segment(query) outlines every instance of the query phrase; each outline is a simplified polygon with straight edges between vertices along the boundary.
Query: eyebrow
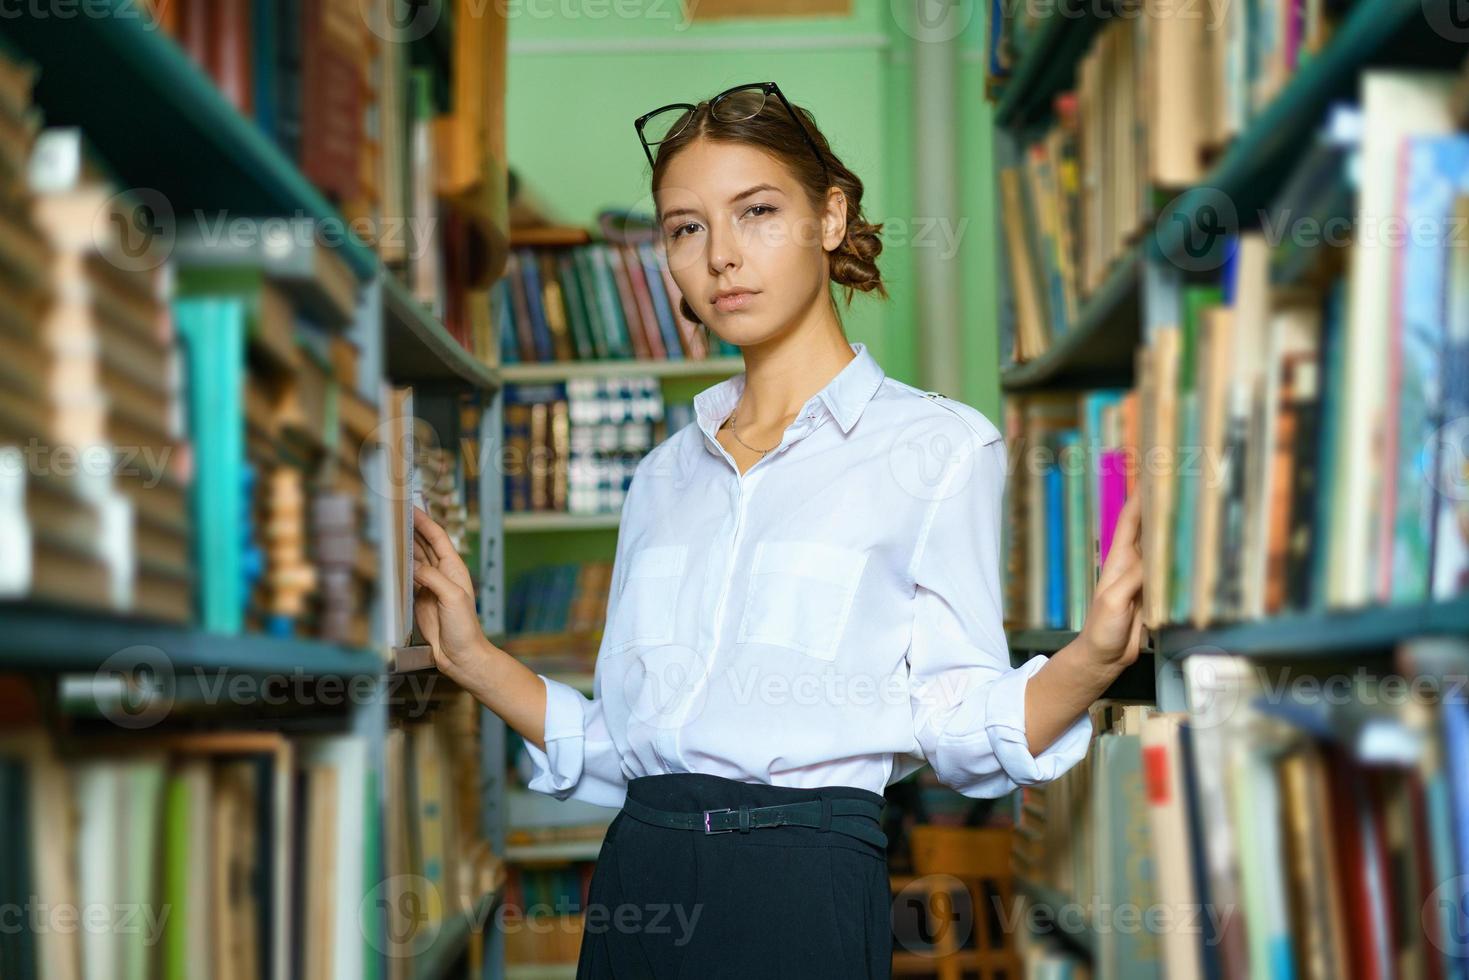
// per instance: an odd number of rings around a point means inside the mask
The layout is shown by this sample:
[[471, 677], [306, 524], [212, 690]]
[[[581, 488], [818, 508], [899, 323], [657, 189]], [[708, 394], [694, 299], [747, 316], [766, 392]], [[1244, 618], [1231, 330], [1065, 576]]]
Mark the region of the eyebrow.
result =
[[[735, 195], [728, 200], [730, 204], [736, 203], [746, 198], [762, 192], [771, 191], [784, 194], [783, 189], [767, 183], [762, 183], [753, 186]], [[687, 208], [675, 208], [663, 213], [662, 220], [666, 221], [670, 218], [686, 214], [691, 215], [697, 215], [697, 211]]]

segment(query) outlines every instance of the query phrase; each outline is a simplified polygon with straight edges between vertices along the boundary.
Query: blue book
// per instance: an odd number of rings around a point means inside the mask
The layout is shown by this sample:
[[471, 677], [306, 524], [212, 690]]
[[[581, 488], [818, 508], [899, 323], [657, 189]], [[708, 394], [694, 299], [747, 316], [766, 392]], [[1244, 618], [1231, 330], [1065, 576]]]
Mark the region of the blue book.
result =
[[1391, 340], [1399, 349], [1399, 382], [1395, 390], [1396, 412], [1388, 411], [1388, 420], [1396, 419], [1397, 453], [1387, 464], [1395, 468], [1394, 492], [1386, 496], [1392, 524], [1390, 554], [1376, 556], [1391, 566], [1378, 569], [1378, 580], [1390, 584], [1392, 602], [1419, 603], [1430, 597], [1430, 554], [1437, 496], [1435, 480], [1424, 477], [1432, 471], [1433, 461], [1424, 459], [1425, 450], [1437, 445], [1436, 433], [1444, 421], [1439, 369], [1446, 355], [1445, 299], [1449, 245], [1445, 231], [1451, 230], [1456, 197], [1469, 191], [1469, 135], [1458, 134], [1450, 136], [1410, 138], [1403, 144], [1404, 225], [1409, 229], [1432, 228], [1433, 234], [1407, 233], [1398, 257], [1400, 308], [1390, 327], [1396, 335]]
[[1065, 629], [1067, 624], [1066, 603], [1066, 536], [1064, 532], [1064, 482], [1061, 467], [1054, 464], [1045, 475], [1045, 489], [1047, 524], [1051, 531], [1047, 536], [1047, 623], [1050, 628]]
[[681, 360], [685, 357], [676, 319], [678, 314], [673, 308], [663, 280], [662, 269], [652, 243], [639, 243], [636, 247], [651, 297], [660, 334], [669, 360]]
[[519, 267], [524, 284], [528, 311], [531, 321], [532, 337], [538, 361], [547, 362], [556, 360], [544, 305], [544, 300], [538, 260], [534, 251], [528, 248], [521, 251]]

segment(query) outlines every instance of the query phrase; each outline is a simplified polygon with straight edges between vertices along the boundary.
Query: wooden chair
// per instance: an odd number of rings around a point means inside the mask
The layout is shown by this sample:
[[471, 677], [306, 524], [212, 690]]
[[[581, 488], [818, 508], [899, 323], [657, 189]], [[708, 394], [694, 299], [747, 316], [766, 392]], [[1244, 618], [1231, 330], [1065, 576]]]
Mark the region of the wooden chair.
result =
[[[943, 980], [960, 980], [966, 974], [977, 974], [980, 980], [1023, 980], [1023, 970], [1013, 936], [991, 922], [993, 917], [1003, 924], [1015, 913], [1015, 887], [1011, 868], [1012, 830], [1008, 828], [917, 826], [911, 829], [913, 875], [893, 876], [893, 890], [915, 889], [925, 894], [935, 942], [929, 951], [896, 950], [893, 962], [893, 975], [931, 975]], [[970, 903], [967, 931], [955, 919], [954, 879], [961, 883]]]

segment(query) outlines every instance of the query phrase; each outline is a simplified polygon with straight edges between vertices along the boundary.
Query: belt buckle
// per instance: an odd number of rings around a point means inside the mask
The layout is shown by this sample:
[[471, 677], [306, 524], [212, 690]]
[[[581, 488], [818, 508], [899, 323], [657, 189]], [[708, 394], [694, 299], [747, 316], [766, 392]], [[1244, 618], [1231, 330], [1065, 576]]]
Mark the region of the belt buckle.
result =
[[710, 822], [710, 814], [715, 813], [726, 813], [733, 812], [731, 808], [703, 810], [704, 820], [704, 833], [707, 835], [733, 832], [733, 828], [718, 830], [711, 829]]

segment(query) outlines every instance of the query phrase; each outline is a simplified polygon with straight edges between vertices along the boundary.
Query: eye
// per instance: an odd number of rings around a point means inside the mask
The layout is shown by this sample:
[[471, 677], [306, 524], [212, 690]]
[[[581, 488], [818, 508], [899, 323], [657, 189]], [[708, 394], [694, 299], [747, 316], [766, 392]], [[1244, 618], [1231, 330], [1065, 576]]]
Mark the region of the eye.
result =
[[778, 209], [769, 205], [757, 204], [751, 206], [746, 213], [749, 214], [756, 211], [763, 211], [767, 213], [775, 213]]
[[688, 222], [673, 229], [669, 237], [674, 240], [676, 240], [681, 237], [686, 229], [698, 226], [693, 222]]

